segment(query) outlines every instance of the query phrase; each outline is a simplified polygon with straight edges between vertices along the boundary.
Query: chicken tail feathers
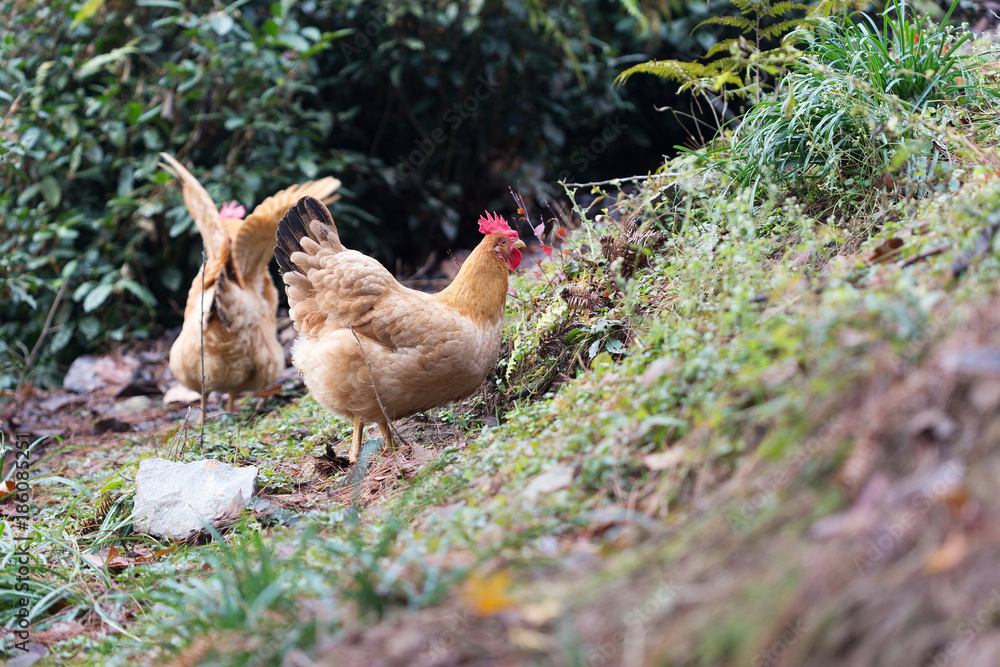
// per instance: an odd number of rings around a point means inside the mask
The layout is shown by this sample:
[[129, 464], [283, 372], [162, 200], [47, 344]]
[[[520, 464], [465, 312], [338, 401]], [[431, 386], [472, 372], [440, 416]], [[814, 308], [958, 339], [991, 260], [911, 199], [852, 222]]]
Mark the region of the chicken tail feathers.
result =
[[337, 252], [344, 250], [340, 242], [335, 223], [325, 204], [314, 197], [307, 196], [302, 198], [279, 220], [276, 236], [276, 244], [274, 252], [281, 274], [298, 271], [296, 265], [291, 259], [292, 253], [303, 252], [302, 241], [306, 237], [320, 246], [327, 247]]
[[340, 181], [332, 176], [292, 186], [269, 197], [259, 204], [249, 216], [245, 218], [235, 235], [233, 254], [242, 275], [248, 278], [265, 272], [273, 254], [278, 223], [287, 210], [305, 195], [321, 199], [325, 204], [334, 201], [340, 196], [331, 194], [340, 187]]

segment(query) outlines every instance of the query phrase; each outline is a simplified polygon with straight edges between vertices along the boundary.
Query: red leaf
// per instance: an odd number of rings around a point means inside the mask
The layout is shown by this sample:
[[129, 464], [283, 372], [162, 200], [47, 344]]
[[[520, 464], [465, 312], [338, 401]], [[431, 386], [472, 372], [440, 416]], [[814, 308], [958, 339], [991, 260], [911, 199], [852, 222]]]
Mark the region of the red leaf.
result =
[[549, 245], [542, 244], [542, 249], [546, 256], [550, 259], [551, 259], [553, 252], [553, 251], [552, 247], [548, 246]]

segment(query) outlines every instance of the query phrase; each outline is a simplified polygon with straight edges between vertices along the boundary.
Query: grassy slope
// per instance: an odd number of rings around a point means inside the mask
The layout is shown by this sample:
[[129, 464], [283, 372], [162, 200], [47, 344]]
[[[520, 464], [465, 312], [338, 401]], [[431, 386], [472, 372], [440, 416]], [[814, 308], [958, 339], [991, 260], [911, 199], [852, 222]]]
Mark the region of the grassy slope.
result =
[[[129, 522], [82, 536], [66, 509], [80, 489], [57, 480], [39, 488], [40, 581], [66, 581], [62, 609], [42, 613], [36, 633], [71, 620], [100, 631], [117, 622], [133, 639], [86, 634], [55, 644], [47, 665], [161, 660], [165, 664], [275, 664], [295, 650], [337, 664], [442, 664], [462, 660], [591, 664], [972, 664], [974, 656], [995, 663], [1000, 652], [994, 627], [1000, 596], [992, 483], [1000, 469], [995, 443], [1000, 405], [1000, 353], [991, 347], [999, 318], [995, 286], [1000, 266], [989, 249], [957, 280], [950, 271], [1000, 210], [1000, 183], [976, 175], [955, 196], [927, 202], [867, 236], [809, 218], [796, 204], [780, 202], [754, 210], [743, 197], [716, 198], [690, 181], [687, 195], [668, 202], [654, 183], [623, 204], [678, 232], [659, 241], [648, 265], [627, 279], [598, 252], [600, 230], [588, 221], [566, 244], [571, 252], [542, 267], [552, 283], [522, 277], [507, 320], [510, 354], [493, 391], [403, 430], [422, 447], [410, 465], [378, 466], [368, 475], [357, 511], [335, 500], [352, 497], [350, 472], [321, 475], [311, 458], [348, 429], [305, 397], [242, 428], [215, 426], [202, 450], [189, 433], [167, 433], [156, 447], [184, 460], [208, 456], [257, 462], [273, 501], [295, 497], [299, 507], [315, 507], [291, 524], [266, 528], [247, 518], [230, 533], [229, 546], [187, 546], [114, 576], [98, 572], [79, 555], [119, 541]], [[148, 441], [116, 450], [126, 478], [153, 448]], [[889, 237], [904, 241], [897, 254], [872, 263], [874, 251]], [[557, 293], [575, 285], [584, 309], [571, 309]], [[907, 260], [938, 247], [944, 251], [907, 264]], [[109, 469], [97, 467], [96, 481], [112, 479]], [[93, 485], [78, 496], [89, 503]]]

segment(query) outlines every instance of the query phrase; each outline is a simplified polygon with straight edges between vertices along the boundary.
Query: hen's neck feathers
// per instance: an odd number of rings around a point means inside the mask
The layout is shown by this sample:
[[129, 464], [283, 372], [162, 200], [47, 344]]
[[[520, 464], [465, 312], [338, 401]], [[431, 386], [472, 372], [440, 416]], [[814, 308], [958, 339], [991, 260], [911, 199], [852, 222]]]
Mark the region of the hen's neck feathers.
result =
[[465, 261], [453, 282], [446, 288], [434, 296], [441, 301], [483, 326], [495, 325], [502, 320], [508, 288], [508, 266], [506, 261], [498, 257], [495, 250], [501, 234], [490, 234], [485, 237]]

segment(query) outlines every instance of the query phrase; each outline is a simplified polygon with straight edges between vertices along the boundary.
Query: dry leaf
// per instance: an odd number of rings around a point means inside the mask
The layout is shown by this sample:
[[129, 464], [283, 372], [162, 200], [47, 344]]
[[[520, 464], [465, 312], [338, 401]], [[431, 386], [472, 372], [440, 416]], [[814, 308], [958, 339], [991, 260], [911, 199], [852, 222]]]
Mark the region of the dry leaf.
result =
[[14, 492], [16, 488], [16, 483], [12, 480], [6, 480], [0, 484], [0, 500], [2, 500], [7, 496]]
[[512, 607], [515, 600], [507, 594], [511, 583], [511, 577], [504, 571], [484, 577], [477, 574], [472, 574], [463, 586], [462, 595], [466, 603], [477, 616], [493, 616]]
[[520, 609], [521, 617], [528, 623], [536, 626], [540, 626], [545, 624], [557, 617], [560, 613], [561, 607], [560, 603], [554, 599], [548, 599], [540, 602], [522, 605]]
[[87, 627], [77, 621], [58, 621], [45, 631], [32, 631], [32, 639], [42, 644], [52, 644], [64, 641], [75, 636], [87, 633]]
[[675, 467], [684, 461], [684, 452], [679, 448], [673, 448], [662, 452], [658, 452], [647, 455], [642, 458], [643, 463], [650, 471], [660, 471], [669, 469]]
[[533, 651], [544, 652], [548, 649], [548, 644], [546, 636], [534, 630], [515, 626], [509, 629], [508, 634], [510, 641], [515, 645], [523, 649]]
[[961, 563], [969, 552], [969, 545], [964, 533], [960, 532], [952, 532], [941, 545], [928, 555], [924, 565], [924, 571], [930, 574], [945, 572], [951, 570]]
[[131, 565], [137, 565], [150, 562], [173, 551], [177, 545], [153, 551], [152, 547], [138, 547], [129, 555], [124, 555], [114, 546], [102, 550], [97, 554], [83, 554], [82, 558], [99, 568], [107, 568], [109, 572], [115, 574], [123, 571]]
[[896, 237], [891, 237], [875, 248], [867, 261], [872, 264], [880, 263], [884, 263], [894, 259], [898, 256], [900, 248], [904, 245], [903, 240]]
[[437, 454], [434, 449], [414, 443], [411, 444], [412, 461], [418, 465], [423, 465], [437, 459]]

